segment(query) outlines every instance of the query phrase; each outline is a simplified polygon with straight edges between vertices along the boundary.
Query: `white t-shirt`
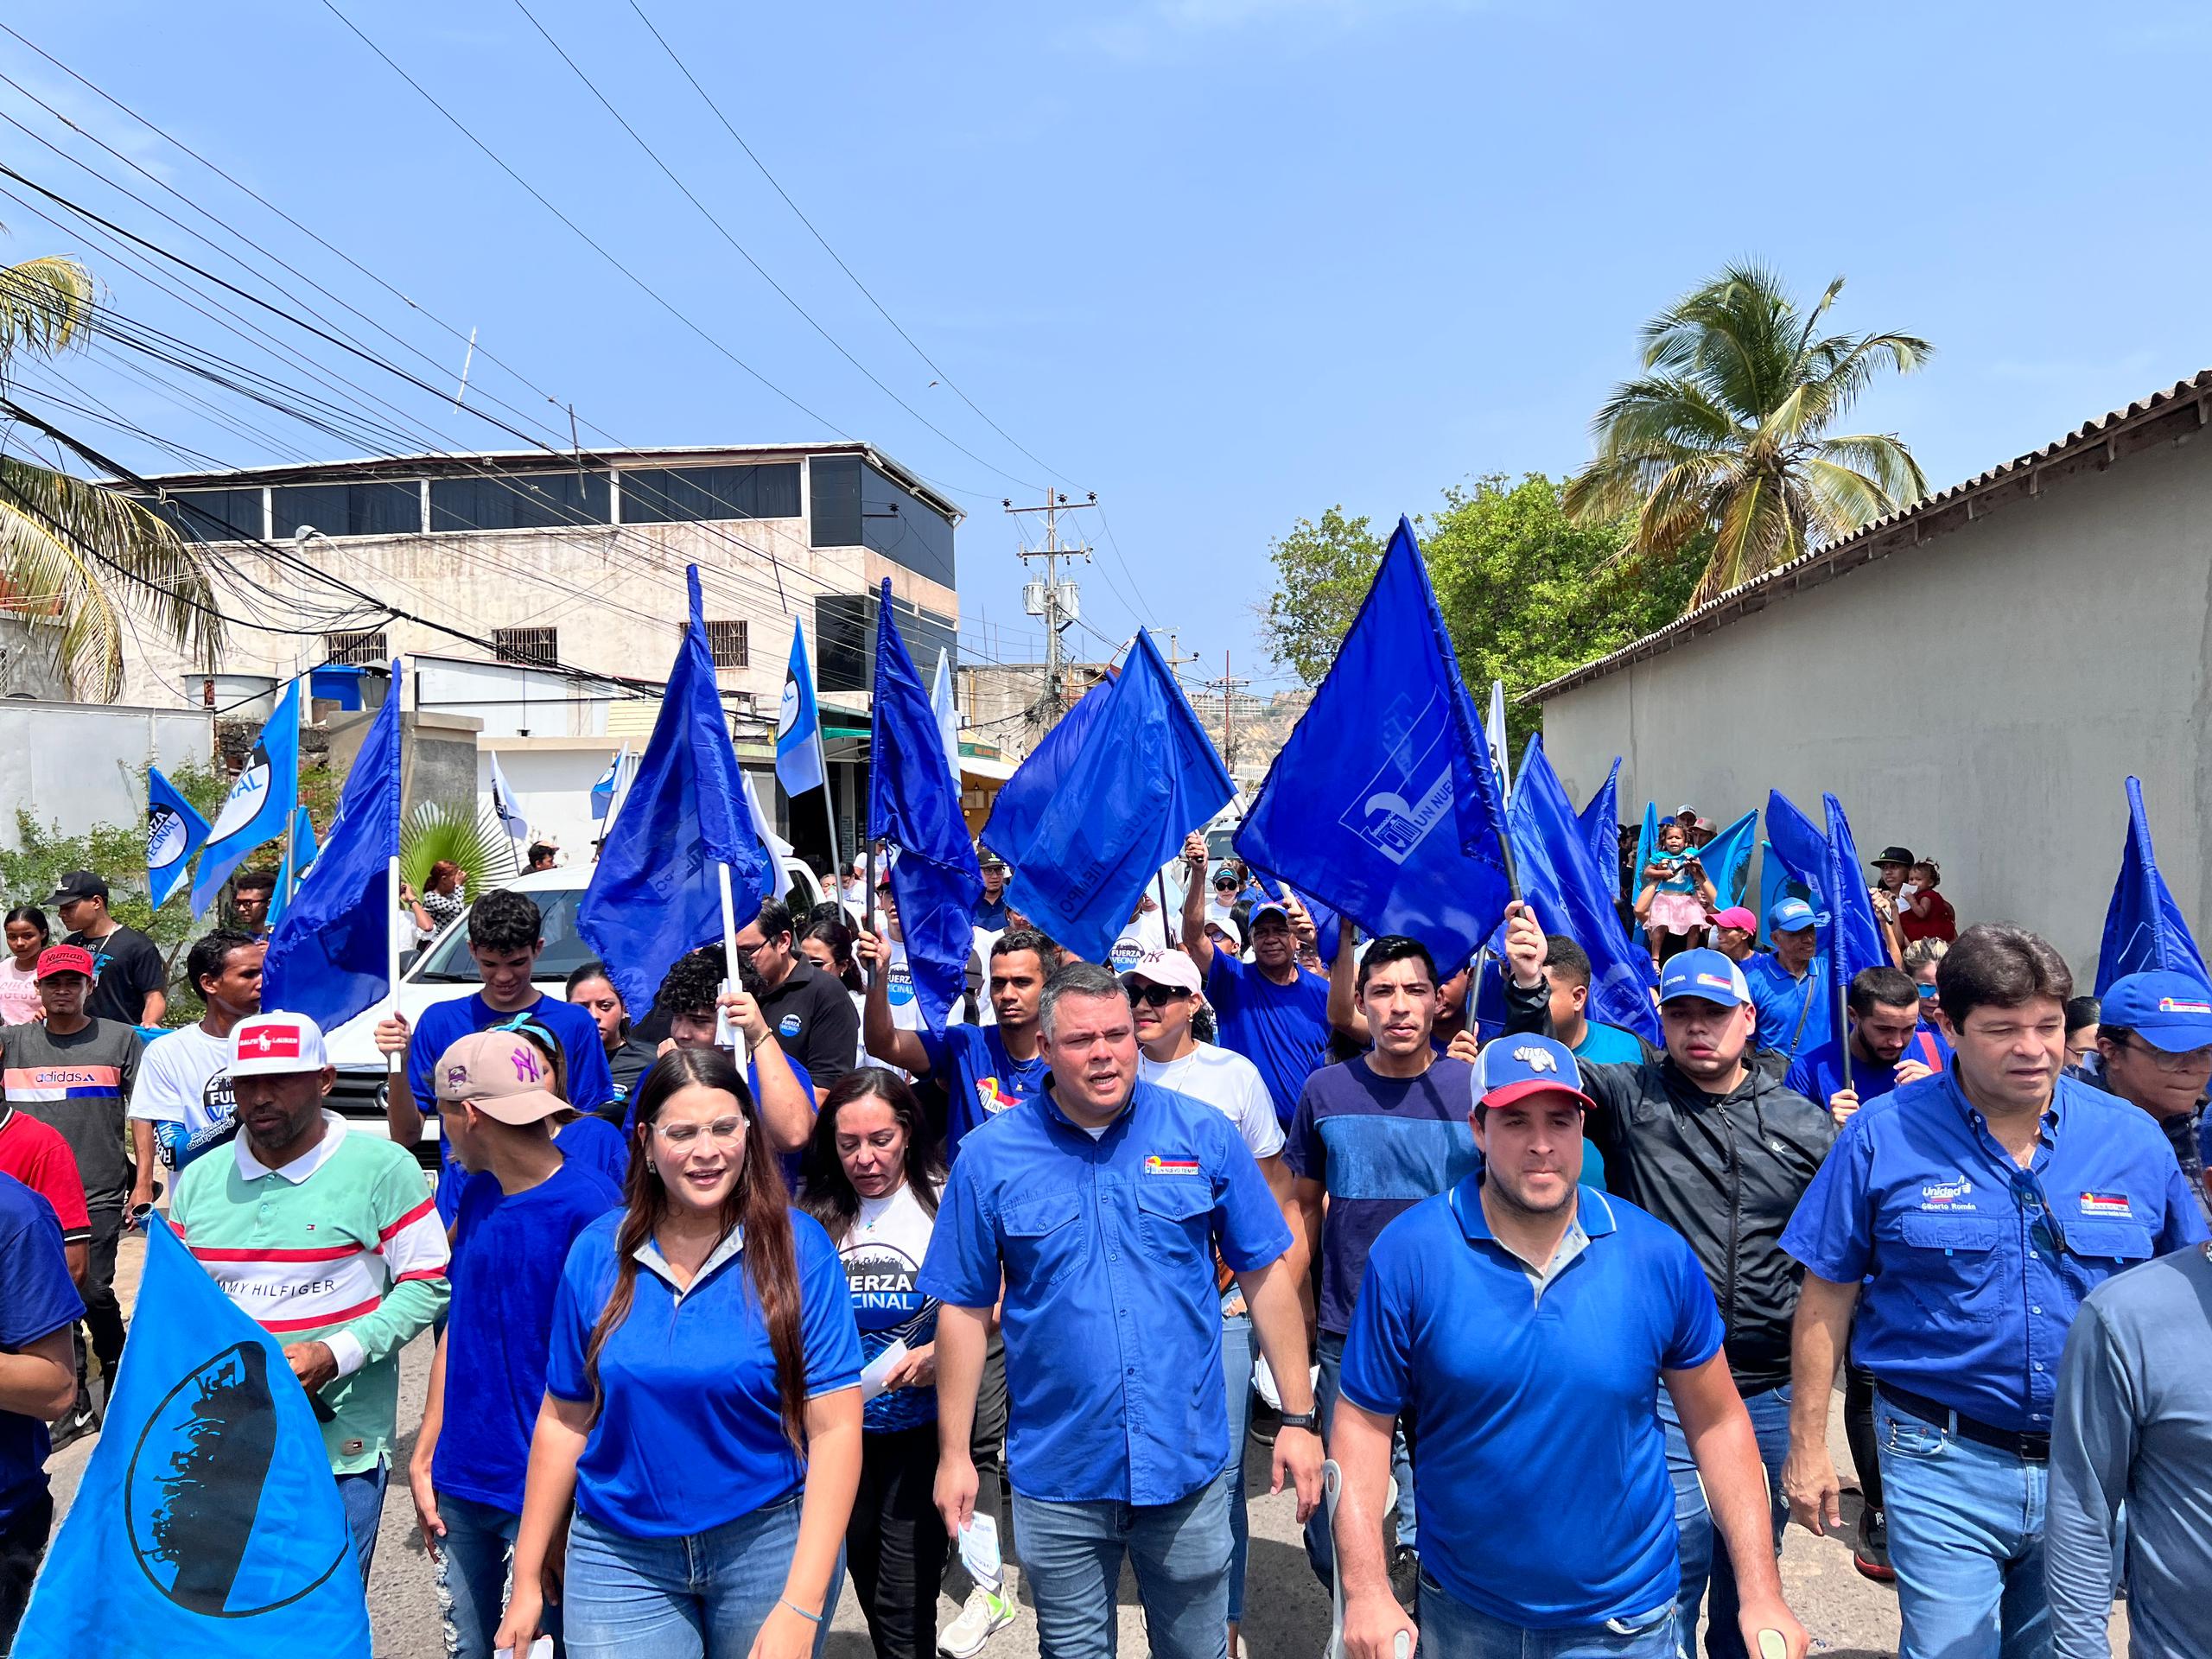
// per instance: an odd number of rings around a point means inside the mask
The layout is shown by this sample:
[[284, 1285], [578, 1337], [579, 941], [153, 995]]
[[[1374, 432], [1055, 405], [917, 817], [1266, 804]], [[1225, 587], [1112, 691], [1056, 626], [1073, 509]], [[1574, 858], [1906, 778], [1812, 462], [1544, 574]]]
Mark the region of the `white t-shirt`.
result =
[[36, 988], [35, 970], [23, 969], [10, 957], [0, 961], [0, 1024], [25, 1024], [42, 1020], [44, 1006]]
[[1264, 1080], [1252, 1062], [1241, 1055], [1213, 1045], [1199, 1043], [1190, 1055], [1171, 1062], [1157, 1062], [1139, 1054], [1139, 1078], [1213, 1106], [1230, 1119], [1256, 1160], [1280, 1154], [1286, 1140]]
[[180, 1168], [209, 1147], [228, 1141], [235, 1131], [235, 1103], [227, 1069], [231, 1039], [213, 1037], [196, 1023], [176, 1030], [146, 1045], [129, 1103], [128, 1116], [143, 1121], [181, 1123], [186, 1141], [177, 1157]]

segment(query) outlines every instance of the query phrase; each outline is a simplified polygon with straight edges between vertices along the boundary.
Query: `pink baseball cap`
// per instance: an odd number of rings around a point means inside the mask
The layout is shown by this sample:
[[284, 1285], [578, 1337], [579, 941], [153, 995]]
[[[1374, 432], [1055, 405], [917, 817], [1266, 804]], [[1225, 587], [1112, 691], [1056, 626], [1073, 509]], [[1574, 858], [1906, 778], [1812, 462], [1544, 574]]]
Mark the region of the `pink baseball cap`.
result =
[[1744, 906], [1732, 906], [1718, 912], [1713, 916], [1713, 925], [1722, 928], [1732, 929], [1755, 934], [1758, 931], [1757, 920], [1752, 912]]

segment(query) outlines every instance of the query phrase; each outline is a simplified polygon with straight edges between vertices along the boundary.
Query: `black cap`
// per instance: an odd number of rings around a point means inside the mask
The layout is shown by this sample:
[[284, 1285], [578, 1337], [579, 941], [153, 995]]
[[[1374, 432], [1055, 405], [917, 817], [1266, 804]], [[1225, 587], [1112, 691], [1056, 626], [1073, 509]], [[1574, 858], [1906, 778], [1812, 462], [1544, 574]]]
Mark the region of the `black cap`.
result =
[[1897, 864], [1910, 865], [1916, 861], [1910, 849], [1896, 845], [1891, 845], [1886, 848], [1871, 861], [1876, 866], [1893, 863]]
[[1237, 878], [1233, 871], [1224, 868], [1216, 872], [1212, 879], [1212, 885], [1217, 888], [1226, 887], [1233, 888], [1237, 886]]
[[110, 896], [109, 886], [103, 877], [92, 871], [77, 870], [65, 873], [60, 880], [55, 892], [48, 902], [57, 906], [64, 903], [93, 898], [107, 901]]
[[992, 853], [985, 852], [979, 860], [979, 868], [984, 870], [995, 868], [1006, 869], [1009, 868], [1007, 861], [1002, 857]]

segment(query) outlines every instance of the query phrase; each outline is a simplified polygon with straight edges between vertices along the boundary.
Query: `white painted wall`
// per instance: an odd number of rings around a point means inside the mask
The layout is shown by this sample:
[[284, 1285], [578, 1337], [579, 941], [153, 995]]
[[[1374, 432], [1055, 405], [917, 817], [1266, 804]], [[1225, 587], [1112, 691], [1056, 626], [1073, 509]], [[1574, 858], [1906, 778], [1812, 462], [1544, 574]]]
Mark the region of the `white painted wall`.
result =
[[1937, 857], [1961, 923], [2008, 918], [2040, 931], [2063, 952], [2085, 985], [2091, 976], [2126, 828], [2125, 775], [2142, 778], [2161, 867], [2200, 941], [2212, 938], [2212, 766], [2204, 756], [2212, 714], [2212, 439], [2151, 448], [1838, 577], [1656, 657], [1555, 696], [1544, 708], [1545, 745], [1578, 804], [1622, 754], [1621, 816], [1634, 819], [1654, 797], [1664, 811], [1686, 800], [1723, 824], [1777, 788], [1817, 818], [1823, 788], [1843, 801], [1862, 855], [1892, 842]]
[[213, 758], [213, 719], [205, 712], [9, 698], [0, 701], [0, 804], [4, 804], [4, 821], [0, 821], [0, 846], [19, 849], [17, 809], [71, 836], [100, 825], [143, 823], [147, 805], [143, 772], [149, 763], [166, 770], [193, 763], [207, 766]]

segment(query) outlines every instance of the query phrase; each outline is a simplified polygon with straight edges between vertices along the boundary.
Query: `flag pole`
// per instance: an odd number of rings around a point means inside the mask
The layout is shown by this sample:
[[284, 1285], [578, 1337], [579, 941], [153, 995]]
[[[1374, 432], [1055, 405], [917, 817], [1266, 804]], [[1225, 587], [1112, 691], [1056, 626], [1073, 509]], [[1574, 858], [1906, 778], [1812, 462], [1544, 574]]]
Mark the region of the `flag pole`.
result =
[[1169, 948], [1177, 947], [1180, 943], [1170, 924], [1166, 887], [1164, 868], [1155, 873], [1157, 889], [1157, 901], [1160, 910], [1164, 941]]
[[730, 989], [741, 988], [741, 958], [736, 937], [738, 931], [734, 911], [732, 879], [729, 866], [725, 862], [719, 862], [717, 868], [722, 925], [722, 937], [727, 978]]
[[[387, 981], [391, 1013], [396, 1016], [400, 1010], [401, 948], [401, 859], [396, 847], [397, 836], [395, 824], [395, 849], [387, 860]], [[400, 712], [404, 717], [404, 658], [395, 658], [393, 663], [391, 684], [388, 696], [401, 699]], [[397, 1077], [402, 1070], [404, 1055], [396, 1050], [386, 1056], [388, 1076]], [[404, 815], [405, 800], [402, 785], [400, 807]]]
[[1840, 902], [1836, 905], [1837, 923], [1832, 924], [1828, 969], [1832, 977], [1839, 982], [1835, 988], [1837, 1027], [1842, 1084], [1844, 1090], [1853, 1090], [1847, 998], [1849, 989], [1840, 982], [1840, 976], [1836, 968], [1838, 941], [1835, 936], [1840, 927]]

